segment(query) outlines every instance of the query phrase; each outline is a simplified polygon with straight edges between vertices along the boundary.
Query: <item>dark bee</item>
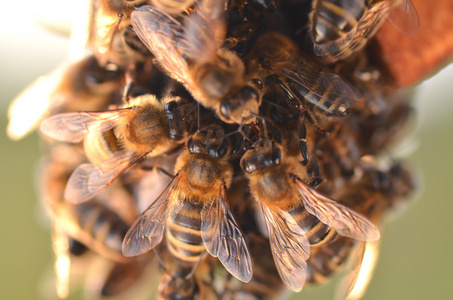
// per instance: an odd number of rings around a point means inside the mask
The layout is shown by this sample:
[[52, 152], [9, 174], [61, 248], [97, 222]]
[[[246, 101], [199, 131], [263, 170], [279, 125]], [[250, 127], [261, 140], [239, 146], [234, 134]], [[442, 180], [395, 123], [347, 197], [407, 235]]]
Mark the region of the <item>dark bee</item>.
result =
[[311, 34], [314, 45], [314, 52], [329, 62], [334, 62], [338, 60], [343, 60], [364, 47], [368, 40], [372, 38], [387, 17], [399, 29], [410, 34], [414, 34], [418, 31], [419, 25], [419, 19], [411, 0], [391, 0], [377, 1], [355, 0], [315, 0], [313, 4], [313, 10], [310, 15]]

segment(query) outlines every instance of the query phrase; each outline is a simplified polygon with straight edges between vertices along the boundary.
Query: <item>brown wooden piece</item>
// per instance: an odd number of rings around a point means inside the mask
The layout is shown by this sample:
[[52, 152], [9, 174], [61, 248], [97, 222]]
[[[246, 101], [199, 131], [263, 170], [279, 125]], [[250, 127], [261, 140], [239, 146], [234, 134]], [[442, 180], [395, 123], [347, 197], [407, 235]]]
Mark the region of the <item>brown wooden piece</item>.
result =
[[381, 28], [376, 37], [381, 58], [386, 66], [394, 82], [397, 87], [406, 87], [411, 86], [431, 75], [445, 65], [453, 56], [453, 0], [435, 0], [431, 1], [421, 0], [412, 0], [420, 18], [420, 30], [416, 36], [410, 36], [399, 31], [387, 20]]

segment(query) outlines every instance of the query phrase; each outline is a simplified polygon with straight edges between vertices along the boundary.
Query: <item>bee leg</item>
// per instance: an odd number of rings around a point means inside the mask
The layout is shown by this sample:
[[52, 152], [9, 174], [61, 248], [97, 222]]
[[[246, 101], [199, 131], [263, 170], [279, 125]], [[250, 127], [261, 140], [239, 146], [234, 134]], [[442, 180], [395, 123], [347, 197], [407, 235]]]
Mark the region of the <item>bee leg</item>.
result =
[[185, 280], [189, 279], [194, 276], [194, 274], [197, 268], [203, 260], [205, 257], [207, 253], [208, 252], [204, 252], [200, 257], [198, 261], [196, 263], [192, 268], [192, 269], [184, 278]]
[[312, 158], [309, 162], [310, 163], [306, 166], [308, 175], [309, 176], [309, 180], [308, 184], [312, 187], [315, 188], [322, 183], [323, 179], [320, 176], [320, 172], [318, 163], [316, 158]]
[[126, 105], [131, 97], [134, 86], [135, 79], [137, 75], [136, 69], [136, 65], [135, 64], [131, 64], [127, 69], [125, 73], [125, 85], [123, 93], [123, 101]]
[[301, 117], [299, 121], [297, 130], [298, 130], [299, 141], [299, 145], [301, 152], [303, 160], [302, 159], [302, 163], [305, 167], [308, 163], [309, 159], [309, 151], [306, 136], [307, 138], [307, 132], [303, 117]]

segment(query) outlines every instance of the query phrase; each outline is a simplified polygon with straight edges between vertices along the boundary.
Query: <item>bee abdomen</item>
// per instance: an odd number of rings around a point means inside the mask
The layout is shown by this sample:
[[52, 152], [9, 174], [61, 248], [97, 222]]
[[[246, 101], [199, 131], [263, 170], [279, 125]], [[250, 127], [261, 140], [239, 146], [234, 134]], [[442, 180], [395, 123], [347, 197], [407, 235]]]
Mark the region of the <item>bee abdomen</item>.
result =
[[73, 213], [76, 221], [82, 231], [89, 235], [92, 238], [93, 242], [97, 242], [103, 245], [107, 248], [121, 254], [122, 252], [122, 242], [129, 226], [116, 214], [105, 207], [100, 205], [89, 204], [87, 203], [77, 207]]
[[196, 263], [205, 250], [201, 236], [201, 222], [199, 208], [195, 205], [188, 202], [185, 202], [178, 214], [172, 215], [168, 222], [167, 231], [167, 242], [169, 250], [173, 256], [183, 261], [190, 263]]
[[303, 205], [301, 205], [294, 208], [289, 212], [293, 217], [297, 224], [303, 229], [306, 234], [311, 246], [319, 246], [323, 244], [329, 243], [335, 239], [337, 235], [336, 231], [331, 227], [323, 223], [316, 217], [312, 215], [306, 211]]
[[314, 41], [319, 44], [331, 42], [343, 38], [358, 25], [359, 20], [363, 17], [365, 5], [364, 0], [360, 0], [340, 1], [343, 3], [338, 3], [338, 0], [325, 0], [323, 1], [317, 1], [314, 11], [313, 29], [314, 31]]

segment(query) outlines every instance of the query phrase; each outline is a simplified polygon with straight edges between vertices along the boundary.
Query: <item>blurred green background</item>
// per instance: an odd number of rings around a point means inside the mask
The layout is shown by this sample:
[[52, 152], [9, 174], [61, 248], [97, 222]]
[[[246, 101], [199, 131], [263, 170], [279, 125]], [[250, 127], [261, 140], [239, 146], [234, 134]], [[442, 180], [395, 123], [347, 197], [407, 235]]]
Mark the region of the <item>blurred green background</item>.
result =
[[[453, 116], [452, 88], [453, 68], [449, 67], [419, 87], [415, 101], [417, 112], [414, 141], [420, 145], [407, 158], [419, 172], [421, 185], [418, 195], [413, 199], [405, 212], [387, 224], [383, 234], [381, 256], [373, 279], [363, 300], [386, 299], [450, 299], [453, 265], [452, 253], [453, 243], [453, 198]], [[34, 175], [40, 158], [38, 136], [34, 134], [18, 142], [10, 141], [5, 134], [7, 105], [20, 91], [40, 75], [46, 74], [67, 58], [67, 39], [45, 32], [36, 25], [34, 17], [48, 1], [40, 1], [24, 10], [19, 18], [13, 14], [0, 18], [0, 63], [2, 67], [0, 71], [0, 189], [1, 193], [0, 210], [0, 228], [2, 245], [0, 249], [0, 289], [3, 299], [49, 299], [44, 290], [52, 289], [52, 283], [46, 282], [53, 264], [50, 237], [50, 226], [38, 200]], [[326, 285], [305, 290], [301, 293], [291, 299], [332, 299], [338, 277]], [[8, 3], [5, 11], [16, 9], [13, 3]], [[81, 299], [80, 294], [71, 299]]]

